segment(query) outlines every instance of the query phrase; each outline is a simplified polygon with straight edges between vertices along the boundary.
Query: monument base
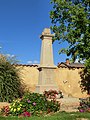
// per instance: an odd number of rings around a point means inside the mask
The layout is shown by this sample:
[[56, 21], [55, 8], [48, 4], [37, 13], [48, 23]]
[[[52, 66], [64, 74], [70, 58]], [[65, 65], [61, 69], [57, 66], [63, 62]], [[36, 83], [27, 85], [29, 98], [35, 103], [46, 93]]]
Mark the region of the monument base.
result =
[[58, 87], [54, 85], [37, 85], [36, 87], [36, 91], [34, 92], [42, 94], [45, 90], [46, 91], [53, 89], [51, 90], [57, 90], [58, 92]]

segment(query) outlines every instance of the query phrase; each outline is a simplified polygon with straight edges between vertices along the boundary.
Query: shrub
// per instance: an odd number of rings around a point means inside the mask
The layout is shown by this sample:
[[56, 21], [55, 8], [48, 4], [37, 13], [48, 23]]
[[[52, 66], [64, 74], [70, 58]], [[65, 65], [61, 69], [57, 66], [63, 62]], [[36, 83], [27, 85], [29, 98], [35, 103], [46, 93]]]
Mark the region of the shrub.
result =
[[32, 93], [26, 92], [28, 93], [25, 93], [23, 97], [20, 99], [14, 100], [9, 107], [9, 114], [16, 116], [20, 115], [24, 116], [28, 116], [28, 117], [32, 115], [40, 115], [45, 113], [46, 114], [51, 112], [55, 112], [59, 110], [60, 108], [60, 104], [54, 100], [48, 101], [44, 95], [36, 93]]
[[53, 99], [54, 100], [48, 101], [46, 102], [48, 102], [47, 107], [47, 113], [54, 112], [56, 112], [60, 110], [60, 106], [59, 102]]
[[48, 112], [49, 109], [50, 111], [51, 112], [55, 112], [59, 110], [60, 108], [60, 107], [59, 103], [53, 100], [52, 101], [48, 101], [46, 97], [42, 94], [36, 93], [28, 93], [30, 92], [26, 93], [21, 101], [21, 103], [23, 106], [21, 107], [25, 108], [25, 111], [27, 111], [31, 113], [32, 114], [38, 114], [44, 112]]
[[13, 101], [9, 107], [10, 108], [10, 112], [9, 113], [13, 115], [18, 115], [22, 113], [23, 111], [22, 107], [21, 109], [22, 105], [20, 102], [20, 99], [16, 99], [18, 100], [13, 100]]
[[45, 97], [41, 94], [35, 93], [31, 93], [27, 92], [27, 94], [26, 92], [21, 101], [21, 104], [24, 106], [22, 106], [25, 112], [26, 111], [27, 111], [31, 113], [32, 114], [36, 114], [37, 112], [38, 110], [38, 112], [41, 111], [46, 111], [47, 103], [47, 101]]
[[52, 90], [52, 89], [48, 91], [44, 91], [44, 96], [49, 99], [56, 99], [58, 95], [60, 97], [58, 98], [63, 98], [63, 95], [61, 91]]
[[78, 108], [80, 112], [90, 112], [90, 97], [89, 97], [85, 99], [80, 99], [80, 106]]
[[12, 102], [12, 100], [22, 96], [23, 92], [22, 86], [21, 83], [21, 79], [19, 77], [18, 72], [19, 74], [19, 69], [16, 69], [16, 67], [10, 63], [10, 59], [9, 61], [5, 56], [1, 56], [0, 59], [0, 101], [3, 102]]

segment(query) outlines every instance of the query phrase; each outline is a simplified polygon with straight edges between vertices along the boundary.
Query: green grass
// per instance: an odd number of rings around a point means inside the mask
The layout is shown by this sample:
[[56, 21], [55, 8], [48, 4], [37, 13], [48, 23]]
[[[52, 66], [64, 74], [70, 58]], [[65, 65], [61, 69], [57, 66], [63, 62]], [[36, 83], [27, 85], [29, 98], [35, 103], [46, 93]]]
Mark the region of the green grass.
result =
[[74, 112], [70, 113], [62, 112], [58, 112], [60, 113], [56, 113], [52, 115], [48, 115], [43, 117], [36, 117], [38, 116], [30, 117], [25, 117], [21, 118], [12, 116], [6, 117], [4, 117], [0, 116], [0, 120], [76, 120], [78, 118], [87, 118], [87, 120], [90, 120], [90, 113], [83, 113], [75, 112], [77, 113]]

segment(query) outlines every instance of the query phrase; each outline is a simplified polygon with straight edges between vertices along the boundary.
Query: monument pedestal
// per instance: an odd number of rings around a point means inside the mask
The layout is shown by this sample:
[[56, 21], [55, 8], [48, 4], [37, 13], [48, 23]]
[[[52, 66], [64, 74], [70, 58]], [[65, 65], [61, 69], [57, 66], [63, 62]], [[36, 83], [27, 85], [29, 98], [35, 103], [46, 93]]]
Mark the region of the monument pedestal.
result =
[[45, 66], [41, 67], [38, 68], [39, 72], [39, 78], [38, 85], [36, 87], [36, 92], [40, 93], [44, 93], [42, 92], [47, 91], [51, 89], [54, 90], [58, 90], [58, 88], [56, 84], [55, 83], [55, 77], [54, 70], [58, 67], [54, 66], [53, 67], [51, 66], [43, 67]]
[[50, 89], [54, 90], [57, 90], [58, 92], [58, 87], [54, 85], [37, 85], [36, 88], [36, 92], [41, 94], [45, 91], [52, 90]]

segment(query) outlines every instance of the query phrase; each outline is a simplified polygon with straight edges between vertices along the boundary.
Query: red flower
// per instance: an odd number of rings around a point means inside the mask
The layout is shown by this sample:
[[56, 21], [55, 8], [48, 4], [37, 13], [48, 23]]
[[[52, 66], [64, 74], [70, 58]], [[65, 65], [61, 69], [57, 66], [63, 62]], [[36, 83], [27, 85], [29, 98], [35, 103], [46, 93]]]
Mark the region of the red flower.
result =
[[32, 116], [31, 115], [31, 113], [30, 113], [26, 111], [26, 112], [23, 113], [23, 116], [28, 117]]

